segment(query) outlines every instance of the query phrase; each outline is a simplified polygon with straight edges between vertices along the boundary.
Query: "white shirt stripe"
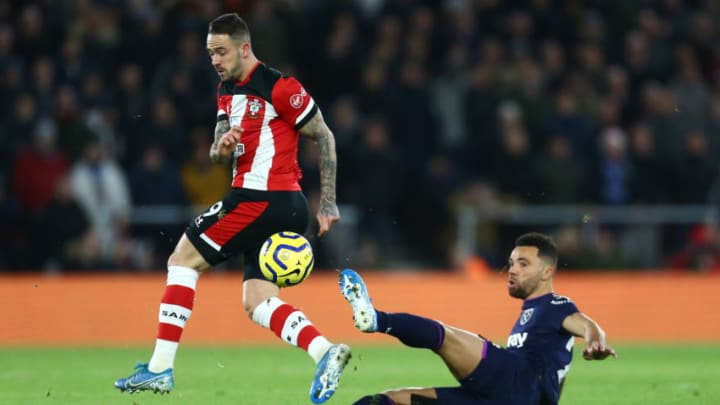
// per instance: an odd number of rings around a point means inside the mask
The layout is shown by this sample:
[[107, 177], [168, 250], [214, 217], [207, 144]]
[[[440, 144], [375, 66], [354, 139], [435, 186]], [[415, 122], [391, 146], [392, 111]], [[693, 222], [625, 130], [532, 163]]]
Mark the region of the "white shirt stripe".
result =
[[302, 121], [310, 112], [315, 105], [314, 101], [311, 97], [308, 103], [308, 104], [301, 114], [296, 118], [295, 125], [296, 125]]
[[251, 165], [250, 171], [244, 174], [243, 187], [251, 189], [267, 191], [268, 187], [268, 183], [269, 175], [275, 153], [275, 145], [272, 130], [269, 124], [270, 120], [277, 116], [277, 114], [273, 106], [266, 102], [264, 106], [266, 110], [264, 115], [259, 138], [259, 142]]
[[240, 126], [244, 117], [247, 104], [248, 100], [246, 95], [233, 95], [231, 105], [229, 121], [231, 127], [234, 126]]

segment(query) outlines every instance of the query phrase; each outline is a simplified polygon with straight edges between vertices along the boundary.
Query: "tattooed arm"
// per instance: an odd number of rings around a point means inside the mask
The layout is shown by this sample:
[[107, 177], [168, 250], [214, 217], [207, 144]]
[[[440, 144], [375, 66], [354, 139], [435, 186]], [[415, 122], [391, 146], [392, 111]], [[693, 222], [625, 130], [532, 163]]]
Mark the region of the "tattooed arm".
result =
[[319, 223], [319, 231], [318, 235], [321, 236], [327, 232], [333, 224], [340, 220], [340, 216], [338, 208], [336, 204], [336, 181], [337, 161], [334, 136], [323, 119], [322, 113], [318, 110], [314, 117], [303, 126], [299, 131], [299, 133], [312, 139], [316, 142], [320, 149], [319, 162], [318, 162], [320, 174], [320, 203], [319, 210], [316, 217]]
[[214, 141], [210, 148], [210, 159], [215, 163], [226, 163], [230, 162], [237, 143], [239, 142], [242, 129], [236, 126], [231, 128], [229, 122], [226, 120], [217, 121], [217, 124], [215, 128]]

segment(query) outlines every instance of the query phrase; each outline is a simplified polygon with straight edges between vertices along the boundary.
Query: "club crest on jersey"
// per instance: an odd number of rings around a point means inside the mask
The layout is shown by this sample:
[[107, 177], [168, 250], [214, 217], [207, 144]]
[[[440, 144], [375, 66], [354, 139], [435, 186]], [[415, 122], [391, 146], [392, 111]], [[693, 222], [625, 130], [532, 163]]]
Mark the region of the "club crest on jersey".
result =
[[523, 311], [520, 318], [520, 325], [524, 325], [528, 322], [529, 322], [533, 314], [534, 310], [534, 308], [530, 308]]
[[247, 114], [246, 114], [248, 118], [257, 118], [260, 116], [260, 112], [263, 106], [263, 105], [260, 101], [256, 99], [251, 99], [253, 100], [249, 101], [247, 110]]
[[291, 95], [289, 101], [291, 106], [296, 109], [300, 109], [303, 105], [304, 101], [304, 99], [307, 94], [304, 88], [301, 88], [301, 89], [300, 93], [298, 93]]

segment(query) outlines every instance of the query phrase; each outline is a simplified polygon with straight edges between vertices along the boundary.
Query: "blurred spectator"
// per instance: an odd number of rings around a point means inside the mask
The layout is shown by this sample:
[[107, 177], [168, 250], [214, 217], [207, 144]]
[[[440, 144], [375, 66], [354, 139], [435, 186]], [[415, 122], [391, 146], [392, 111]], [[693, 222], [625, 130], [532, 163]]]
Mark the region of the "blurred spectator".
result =
[[[412, 246], [417, 250], [414, 254], [414, 259], [422, 262], [426, 266], [441, 269], [448, 268], [452, 260], [451, 253], [456, 237], [456, 229], [455, 222], [448, 198], [460, 184], [460, 180], [456, 161], [446, 155], [438, 154], [429, 159], [427, 166], [424, 183], [421, 187], [414, 188], [404, 193], [415, 203], [398, 212], [399, 223], [404, 224], [407, 245]], [[434, 229], [433, 233], [428, 233], [426, 229]]]
[[288, 39], [287, 22], [278, 17], [278, 2], [268, 1], [261, 1], [256, 3], [247, 19], [248, 24], [252, 29], [251, 36], [252, 38], [254, 51], [259, 55], [263, 55], [263, 61], [272, 66], [283, 66], [288, 63], [289, 51], [287, 43]]
[[74, 165], [70, 175], [70, 179], [73, 196], [78, 202], [89, 219], [95, 238], [99, 255], [96, 265], [103, 268], [110, 268], [131, 264], [130, 260], [129, 239], [127, 233], [128, 222], [131, 209], [131, 202], [128, 184], [125, 174], [115, 162], [106, 157], [102, 144], [96, 139], [91, 139], [85, 146], [82, 157]]
[[52, 32], [49, 32], [45, 23], [42, 10], [37, 4], [29, 3], [25, 3], [19, 13], [17, 24], [16, 50], [27, 63], [32, 63], [37, 59], [48, 55], [52, 55], [53, 50], [53, 41], [47, 38], [53, 39]]
[[423, 65], [417, 62], [406, 62], [401, 68], [400, 76], [394, 105], [386, 112], [390, 122], [389, 130], [396, 136], [391, 136], [398, 147], [402, 149], [404, 154], [404, 168], [407, 174], [420, 172], [424, 167], [432, 149], [436, 146], [434, 129], [430, 107], [430, 94], [427, 73]]
[[598, 180], [594, 182], [593, 188], [596, 188], [599, 195], [596, 201], [602, 204], [625, 204], [629, 203], [632, 191], [630, 187], [633, 182], [633, 178], [635, 174], [631, 161], [628, 157], [627, 148], [627, 137], [625, 133], [622, 129], [615, 127], [610, 127], [603, 130], [599, 135], [599, 140], [600, 144], [599, 151], [600, 155], [595, 169], [596, 171], [594, 177]]
[[648, 82], [643, 90], [642, 100], [644, 109], [643, 116], [643, 121], [647, 122], [655, 136], [655, 140], [656, 152], [659, 158], [670, 161], [676, 161], [682, 157], [679, 151], [683, 150], [683, 135], [685, 131], [683, 128], [683, 121], [680, 117], [673, 95], [667, 88], [658, 82]]
[[231, 181], [231, 168], [228, 166], [213, 164], [209, 157], [209, 151], [210, 147], [209, 134], [201, 127], [197, 127], [193, 132], [191, 137], [193, 146], [190, 159], [183, 164], [181, 171], [181, 177], [182, 185], [191, 205], [195, 207], [206, 207], [210, 206], [221, 199], [230, 187]]
[[65, 38], [61, 46], [60, 53], [60, 60], [59, 67], [62, 80], [75, 86], [79, 86], [88, 70], [89, 64], [85, 54], [85, 47], [83, 42], [80, 37], [76, 35], [72, 35]]
[[113, 100], [110, 93], [108, 92], [104, 77], [99, 71], [90, 71], [85, 74], [80, 86], [81, 92], [79, 96], [81, 104], [85, 110], [95, 109], [96, 108], [113, 103]]
[[184, 127], [180, 124], [176, 108], [172, 101], [165, 97], [160, 97], [153, 102], [151, 106], [151, 111], [150, 120], [143, 120], [139, 125], [138, 131], [132, 139], [127, 152], [130, 159], [141, 155], [146, 142], [151, 142], [159, 145], [163, 150], [169, 162], [177, 167], [181, 166], [187, 154], [188, 146], [187, 132]]
[[331, 19], [329, 34], [323, 44], [325, 51], [320, 56], [320, 64], [318, 68], [318, 73], [322, 79], [321, 85], [315, 88], [313, 96], [317, 98], [321, 105], [334, 100], [336, 91], [341, 88], [347, 91], [352, 91], [354, 85], [358, 80], [362, 65], [358, 47], [358, 30], [356, 17], [351, 11], [341, 11]]
[[[487, 66], [478, 64], [474, 66], [470, 72], [468, 88], [463, 101], [464, 116], [466, 120], [465, 124], [468, 136], [468, 141], [465, 147], [469, 155], [468, 159], [474, 163], [471, 168], [475, 173], [482, 173], [486, 171], [497, 146], [498, 121], [496, 117], [500, 101], [493, 87], [491, 70]], [[518, 106], [513, 105], [515, 116], [520, 114]]]
[[4, 22], [0, 23], [0, 70], [4, 70], [14, 59], [16, 59], [13, 55], [13, 50], [14, 46], [15, 38], [14, 32], [11, 26]]
[[705, 202], [707, 197], [710, 185], [716, 172], [717, 162], [717, 157], [709, 155], [707, 136], [701, 131], [693, 131], [686, 134], [684, 147], [680, 154], [680, 159], [673, 168], [671, 177], [673, 193], [671, 197], [674, 203], [685, 204], [701, 204]]
[[7, 128], [9, 144], [14, 150], [21, 146], [26, 146], [32, 143], [32, 139], [29, 135], [33, 133], [39, 115], [37, 103], [35, 99], [31, 94], [23, 92], [17, 95], [14, 102], [13, 109], [13, 114], [9, 119]]
[[502, 235], [501, 224], [493, 218], [493, 214], [499, 211], [501, 203], [494, 188], [487, 181], [480, 179], [470, 179], [458, 187], [450, 198], [451, 208], [456, 216], [462, 214], [461, 209], [472, 209], [472, 215], [482, 218], [474, 224], [474, 242], [473, 251], [469, 252], [459, 251], [459, 247], [453, 249], [450, 253], [453, 257], [456, 266], [460, 265], [459, 261], [465, 260], [468, 255], [481, 257], [494, 268], [499, 268], [505, 263], [507, 258], [503, 256], [502, 243], [501, 239]]
[[360, 110], [364, 113], [369, 115], [386, 114], [390, 111], [393, 103], [392, 99], [395, 93], [394, 85], [390, 81], [388, 66], [381, 61], [377, 60], [370, 60], [364, 67], [362, 75], [362, 87], [358, 99]]
[[698, 225], [691, 230], [685, 246], [675, 254], [669, 258], [668, 263], [669, 267], [676, 269], [682, 269], [699, 272], [711, 272], [716, 273], [720, 272], [720, 241], [717, 228]]
[[466, 97], [467, 78], [464, 74], [467, 56], [465, 48], [457, 45], [450, 50], [449, 60], [443, 74], [441, 74], [432, 81], [430, 96], [432, 112], [437, 119], [439, 137], [437, 147], [454, 158], [458, 163], [465, 164], [465, 154], [464, 147], [467, 143], [467, 136], [465, 110], [462, 105]]
[[165, 159], [164, 150], [158, 145], [149, 141], [141, 153], [138, 160], [129, 170], [128, 178], [133, 204], [141, 206], [150, 205], [187, 205], [187, 197], [180, 178], [178, 169]]
[[534, 171], [537, 177], [535, 193], [539, 203], [552, 204], [569, 204], [575, 202], [580, 202], [587, 198], [588, 194], [586, 188], [587, 169], [575, 153], [571, 142], [567, 137], [560, 135], [553, 135], [547, 141], [546, 153], [540, 156], [534, 164]]
[[370, 119], [363, 128], [362, 143], [355, 152], [353, 159], [355, 193], [347, 197], [355, 202], [360, 210], [359, 229], [363, 249], [366, 254], [367, 266], [380, 265], [379, 249], [396, 242], [397, 232], [397, 221], [395, 217], [395, 210], [399, 202], [398, 198], [404, 185], [402, 181], [400, 166], [389, 133], [389, 129], [385, 122], [379, 119]]
[[83, 110], [77, 99], [78, 95], [73, 87], [65, 85], [60, 87], [55, 95], [55, 100], [54, 111], [59, 133], [59, 143], [62, 149], [72, 161], [76, 161], [83, 153], [86, 144], [95, 136], [84, 123], [83, 116]]
[[14, 91], [14, 87], [7, 86], [0, 86], [0, 108], [6, 107], [6, 110], [0, 110], [0, 173], [8, 176], [16, 154], [20, 147], [32, 143], [28, 136], [31, 133], [33, 124], [37, 114], [36, 105], [33, 98], [26, 93], [19, 97]]
[[513, 203], [533, 202], [537, 197], [532, 193], [536, 190], [535, 177], [532, 172], [534, 161], [534, 157], [531, 152], [530, 140], [524, 128], [518, 124], [502, 129], [500, 149], [494, 153], [491, 162], [492, 167], [488, 174], [496, 186], [500, 198], [507, 203]]
[[599, 270], [626, 269], [632, 267], [630, 262], [626, 258], [618, 245], [616, 234], [609, 229], [604, 229], [600, 228], [596, 233], [591, 243], [584, 247], [575, 258], [580, 267]]
[[[593, 129], [591, 121], [580, 113], [579, 109], [577, 96], [570, 90], [565, 88], [558, 91], [554, 99], [553, 110], [547, 115], [547, 119], [543, 125], [546, 137], [552, 137], [561, 136], [566, 138], [570, 143], [570, 148], [576, 153], [582, 155], [590, 153], [594, 150], [593, 133]], [[547, 139], [548, 143], [552, 143], [552, 140]]]
[[98, 254], [86, 247], [93, 244], [90, 239], [94, 238], [86, 212], [78, 205], [73, 196], [68, 177], [61, 177], [56, 184], [53, 199], [40, 213], [35, 223], [37, 239], [34, 244], [41, 259], [43, 268], [48, 271], [67, 270], [78, 270], [89, 264], [94, 264], [92, 258]]
[[32, 66], [32, 71], [30, 76], [31, 82], [31, 87], [34, 97], [38, 104], [39, 111], [52, 111], [53, 107], [53, 99], [47, 95], [53, 94], [55, 87], [56, 66], [53, 60], [47, 57], [38, 57]]
[[[336, 144], [336, 151], [339, 162], [352, 162], [355, 151], [361, 141], [361, 132], [364, 118], [357, 106], [355, 99], [348, 97], [341, 97], [333, 104], [327, 119], [329, 127], [332, 128]], [[338, 196], [345, 196], [352, 195], [352, 191], [355, 186], [352, 181], [356, 169], [352, 164], [338, 163], [337, 181]], [[317, 184], [311, 181], [306, 184]], [[305, 162], [300, 162], [304, 168]]]
[[201, 37], [192, 32], [188, 32], [181, 35], [178, 40], [177, 51], [167, 58], [156, 68], [152, 77], [152, 83], [149, 96], [154, 100], [167, 98], [172, 101], [172, 105], [183, 109], [184, 119], [189, 125], [202, 124], [207, 124], [207, 117], [212, 115], [215, 111], [214, 97], [217, 87], [217, 74], [212, 68], [203, 49], [204, 44], [200, 42]]
[[667, 180], [670, 167], [667, 163], [658, 158], [655, 149], [655, 143], [654, 134], [649, 126], [642, 122], [637, 122], [630, 128], [630, 157], [632, 164], [634, 174], [631, 180], [631, 199], [633, 203], [648, 204], [655, 204], [666, 200], [667, 190], [668, 185]]
[[[138, 161], [129, 169], [128, 180], [133, 206], [147, 208], [157, 206], [171, 212], [171, 207], [184, 207], [188, 205], [187, 195], [181, 179], [179, 169], [165, 159], [164, 150], [158, 145], [152, 142], [148, 142], [142, 151]], [[182, 221], [171, 216], [167, 217], [157, 214], [157, 224], [139, 224], [131, 228], [133, 237], [141, 239], [152, 253], [153, 261], [157, 267], [162, 267], [163, 261], [167, 256], [168, 251], [174, 247], [171, 238], [183, 232], [185, 225]], [[225, 189], [229, 183], [225, 183], [221, 189]], [[211, 183], [204, 186], [211, 187]]]
[[669, 88], [673, 95], [675, 102], [675, 112], [683, 112], [677, 116], [683, 121], [682, 128], [689, 129], [701, 128], [705, 125], [708, 115], [708, 109], [710, 98], [709, 90], [703, 79], [698, 61], [693, 49], [689, 46], [679, 46], [675, 48], [676, 68], [676, 74], [670, 83]]
[[69, 166], [68, 158], [57, 147], [57, 129], [52, 121], [46, 118], [39, 121], [33, 132], [33, 141], [31, 145], [21, 150], [17, 156], [12, 170], [13, 174], [12, 183], [13, 192], [24, 211], [32, 215], [47, 206], [54, 194], [56, 182], [68, 172]]
[[118, 111], [118, 120], [117, 124], [118, 136], [118, 157], [121, 163], [126, 167], [137, 157], [135, 147], [138, 142], [136, 134], [140, 131], [147, 120], [145, 116], [147, 113], [149, 103], [147, 99], [145, 88], [143, 86], [143, 75], [141, 67], [136, 64], [126, 64], [119, 68], [117, 80], [119, 84], [118, 94], [116, 95]]

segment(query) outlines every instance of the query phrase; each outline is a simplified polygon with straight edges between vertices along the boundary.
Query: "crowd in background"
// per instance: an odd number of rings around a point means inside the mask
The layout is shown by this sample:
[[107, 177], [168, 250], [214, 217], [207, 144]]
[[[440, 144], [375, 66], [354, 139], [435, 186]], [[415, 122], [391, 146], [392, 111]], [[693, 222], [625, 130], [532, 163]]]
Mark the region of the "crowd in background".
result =
[[[0, 3], [0, 269], [160, 269], [190, 216], [173, 225], [139, 226], [131, 221], [133, 209], [140, 206], [207, 207], [224, 195], [230, 183], [229, 168], [209, 163], [208, 150], [213, 138], [217, 78], [204, 48], [208, 22], [223, 12], [238, 12], [249, 24], [255, 53], [264, 62], [298, 78], [320, 106], [336, 138], [338, 158], [338, 203], [358, 208], [356, 265], [379, 267], [402, 263], [441, 268], [456, 267], [457, 209], [465, 203], [484, 209], [503, 204], [720, 204], [720, 35], [720, 6], [716, 1], [490, 0], [286, 0], [282, 1], [202, 0], [43, 0]], [[618, 252], [618, 227], [601, 227], [591, 239], [583, 238], [583, 222], [550, 228], [559, 240], [569, 268], [621, 268], [643, 266]], [[649, 264], [656, 267], [717, 267], [720, 240], [712, 227], [673, 226], [661, 238], [663, 256]], [[475, 253], [498, 267], [519, 227], [480, 223]], [[303, 186], [312, 204], [318, 189], [317, 149], [303, 141], [299, 158], [304, 173]], [[344, 266], [343, 258], [320, 257], [318, 267]]]

